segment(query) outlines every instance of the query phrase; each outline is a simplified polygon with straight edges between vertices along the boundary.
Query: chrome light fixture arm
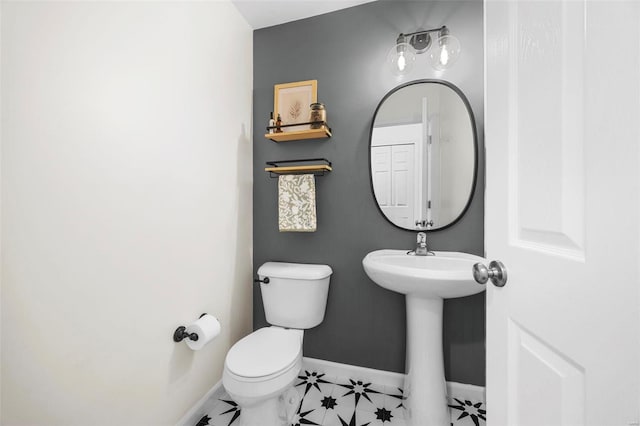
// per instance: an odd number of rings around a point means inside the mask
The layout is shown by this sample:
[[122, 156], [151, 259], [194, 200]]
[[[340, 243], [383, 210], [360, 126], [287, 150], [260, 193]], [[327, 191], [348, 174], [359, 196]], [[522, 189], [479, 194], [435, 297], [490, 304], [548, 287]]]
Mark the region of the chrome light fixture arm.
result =
[[396, 41], [396, 44], [405, 43], [408, 37], [409, 39], [408, 43], [415, 49], [417, 54], [424, 53], [431, 45], [432, 39], [430, 33], [437, 32], [439, 33], [439, 38], [449, 34], [449, 31], [447, 27], [443, 25], [442, 27], [424, 30], [420, 30], [410, 33], [400, 33]]

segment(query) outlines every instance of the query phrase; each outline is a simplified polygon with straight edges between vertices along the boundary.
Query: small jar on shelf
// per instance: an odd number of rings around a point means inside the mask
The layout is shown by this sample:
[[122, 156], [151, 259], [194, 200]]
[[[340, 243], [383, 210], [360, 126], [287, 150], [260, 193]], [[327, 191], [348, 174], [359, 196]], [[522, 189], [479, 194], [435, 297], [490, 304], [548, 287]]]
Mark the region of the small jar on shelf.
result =
[[310, 105], [310, 123], [311, 121], [310, 128], [313, 129], [321, 129], [324, 125], [326, 121], [326, 111], [324, 103], [314, 103]]

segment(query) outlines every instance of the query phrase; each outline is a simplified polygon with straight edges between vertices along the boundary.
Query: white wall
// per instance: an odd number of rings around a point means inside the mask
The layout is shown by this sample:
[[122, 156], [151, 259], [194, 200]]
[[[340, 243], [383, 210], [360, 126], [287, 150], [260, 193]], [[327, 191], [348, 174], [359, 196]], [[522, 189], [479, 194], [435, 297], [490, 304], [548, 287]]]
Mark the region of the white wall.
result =
[[[440, 155], [442, 164], [458, 164], [458, 167], [442, 167], [440, 173], [442, 200], [442, 209], [441, 218], [451, 220], [456, 219], [466, 205], [474, 176], [473, 130], [468, 110], [459, 96], [453, 90], [446, 89], [440, 99], [439, 109], [440, 141]], [[467, 165], [465, 168], [459, 165]]]
[[[252, 99], [252, 31], [229, 2], [3, 2], [1, 39], [2, 65], [2, 240], [2, 425], [172, 425], [220, 378], [226, 350], [251, 329], [252, 195], [251, 103]], [[196, 319], [202, 311], [217, 315], [223, 326], [223, 334], [199, 353], [170, 340], [176, 327]]]

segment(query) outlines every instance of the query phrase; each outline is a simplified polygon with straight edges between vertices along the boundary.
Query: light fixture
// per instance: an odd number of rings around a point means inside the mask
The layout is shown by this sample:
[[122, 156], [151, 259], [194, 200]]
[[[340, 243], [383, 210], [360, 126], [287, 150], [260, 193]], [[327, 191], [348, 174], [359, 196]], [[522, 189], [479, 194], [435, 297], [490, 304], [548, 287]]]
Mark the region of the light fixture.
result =
[[400, 34], [397, 39], [395, 44], [388, 53], [386, 62], [393, 73], [397, 75], [402, 75], [411, 71], [415, 62], [415, 55], [416, 51], [412, 45], [408, 43], [406, 37], [402, 34]]
[[451, 67], [459, 58], [461, 49], [459, 40], [455, 37], [449, 34], [448, 28], [444, 27], [439, 34], [440, 36], [437, 41], [437, 45], [429, 52], [429, 61], [432, 67], [437, 70], [443, 70]]
[[[400, 34], [397, 39], [395, 44], [389, 52], [386, 61], [392, 72], [397, 75], [401, 75], [406, 74], [412, 70], [415, 60], [417, 54], [421, 54], [429, 51], [429, 62], [434, 69], [439, 70], [443, 70], [451, 67], [456, 62], [460, 55], [461, 48], [458, 39], [450, 34], [449, 29], [445, 26], [427, 30], [421, 30], [407, 34]], [[430, 33], [438, 32], [438, 39], [433, 44]]]

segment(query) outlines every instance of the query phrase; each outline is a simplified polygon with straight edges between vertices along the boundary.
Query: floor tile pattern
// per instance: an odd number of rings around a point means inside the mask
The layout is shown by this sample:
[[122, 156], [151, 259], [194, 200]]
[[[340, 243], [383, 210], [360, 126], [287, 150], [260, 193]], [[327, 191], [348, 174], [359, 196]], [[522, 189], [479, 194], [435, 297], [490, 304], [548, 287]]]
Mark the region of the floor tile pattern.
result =
[[[412, 426], [405, 421], [405, 413], [403, 389], [375, 384], [363, 377], [336, 377], [310, 369], [302, 369], [294, 385], [300, 397], [300, 403], [291, 426], [315, 425], [320, 426]], [[486, 410], [484, 401], [469, 400], [453, 394], [449, 399], [451, 418], [451, 426], [485, 426]], [[238, 405], [225, 394], [216, 404], [211, 412], [200, 420], [195, 426], [238, 426], [241, 411]]]

